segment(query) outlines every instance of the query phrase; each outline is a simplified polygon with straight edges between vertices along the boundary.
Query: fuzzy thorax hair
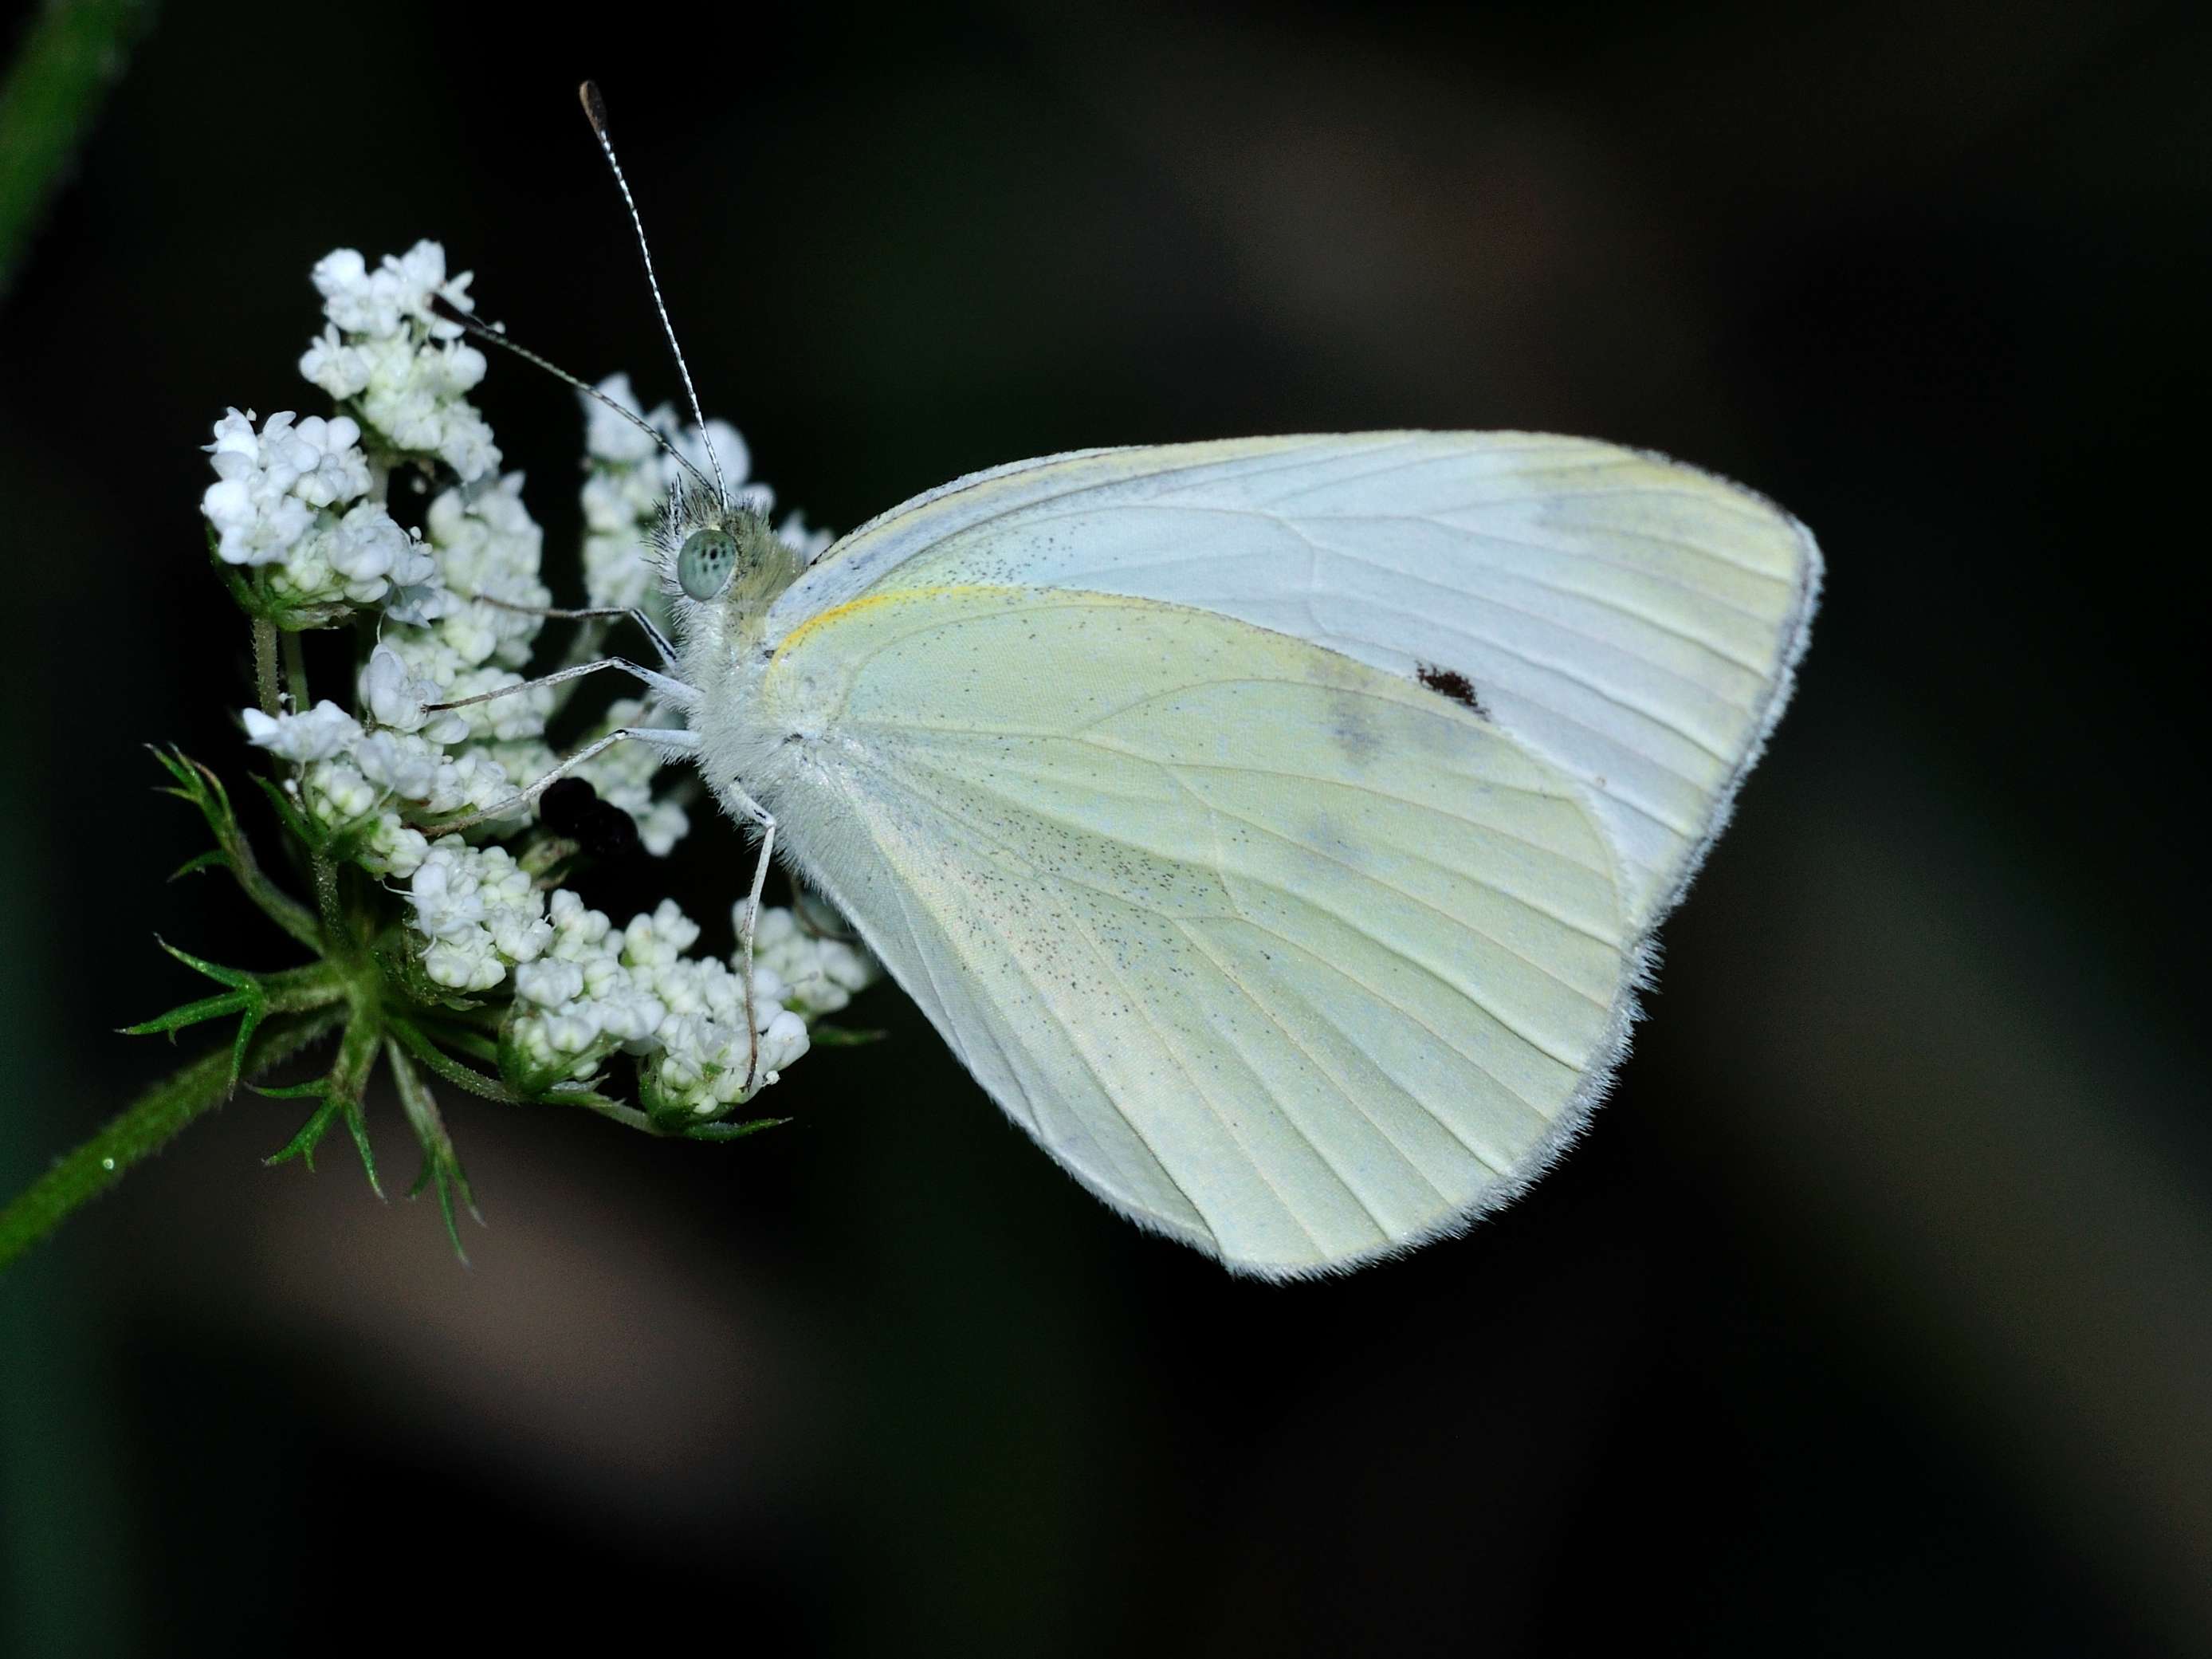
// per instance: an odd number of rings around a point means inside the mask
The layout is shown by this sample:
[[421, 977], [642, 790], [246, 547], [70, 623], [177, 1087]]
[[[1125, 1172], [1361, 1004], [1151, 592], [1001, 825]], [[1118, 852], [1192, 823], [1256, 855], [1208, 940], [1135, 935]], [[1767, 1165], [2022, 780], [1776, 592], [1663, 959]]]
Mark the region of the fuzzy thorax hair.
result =
[[740, 489], [726, 501], [699, 480], [685, 478], [672, 489], [653, 533], [653, 550], [675, 626], [680, 675], [698, 694], [687, 719], [702, 740], [700, 758], [708, 782], [735, 817], [749, 820], [723, 786], [773, 793], [781, 775], [779, 744], [759, 724], [759, 691], [768, 654], [762, 646], [769, 609], [805, 568], [805, 556], [779, 538], [755, 493]]

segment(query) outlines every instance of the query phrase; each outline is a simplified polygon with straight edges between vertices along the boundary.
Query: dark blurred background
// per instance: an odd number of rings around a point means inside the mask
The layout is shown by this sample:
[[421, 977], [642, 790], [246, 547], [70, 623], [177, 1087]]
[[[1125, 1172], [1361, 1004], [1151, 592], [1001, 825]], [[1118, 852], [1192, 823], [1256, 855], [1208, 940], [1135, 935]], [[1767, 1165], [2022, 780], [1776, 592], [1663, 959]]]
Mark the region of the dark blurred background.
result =
[[[1555, 428], [1662, 449], [1759, 486], [1820, 533], [1830, 584], [1796, 702], [1682, 914], [1634, 1056], [1588, 1140], [1528, 1199], [1466, 1238], [1328, 1284], [1255, 1285], [1115, 1220], [1004, 1122], [893, 989], [856, 1009], [888, 1042], [809, 1060], [776, 1092], [795, 1126], [728, 1149], [650, 1141], [599, 1122], [447, 1102], [488, 1218], [461, 1269], [426, 1206], [376, 1203], [349, 1162], [264, 1170], [301, 1109], [241, 1097], [0, 1283], [0, 1651], [247, 1653], [678, 1638], [828, 1653], [1564, 1653], [1625, 1645], [1705, 1651], [2212, 1652], [2212, 1139], [2203, 1112], [2201, 645], [2212, 13], [2127, 3], [1667, 9], [1597, 0], [1420, 10], [1393, 5], [610, 9], [574, 25], [528, 8], [170, 2], [134, 57], [0, 313], [0, 518], [15, 621], [4, 654], [4, 1184], [10, 1191], [174, 1060], [112, 1028], [199, 993], [149, 935], [248, 966], [288, 959], [217, 878], [162, 884], [202, 841], [139, 745], [170, 740], [238, 774], [246, 636], [200, 550], [206, 428], [224, 406], [317, 408], [294, 364], [319, 319], [306, 271], [324, 251], [441, 239], [489, 314], [574, 370], [673, 392], [625, 228], [571, 90], [598, 76], [708, 404], [739, 422], [782, 499], [839, 527], [974, 467], [1077, 446], [1395, 425]], [[479, 395], [546, 528], [556, 589], [573, 593], [580, 418], [568, 393], [502, 361]], [[740, 848], [709, 821], [670, 867], [606, 872], [592, 891], [620, 916], [672, 890], [726, 929]], [[374, 1127], [393, 1173], [414, 1161], [389, 1100]]]

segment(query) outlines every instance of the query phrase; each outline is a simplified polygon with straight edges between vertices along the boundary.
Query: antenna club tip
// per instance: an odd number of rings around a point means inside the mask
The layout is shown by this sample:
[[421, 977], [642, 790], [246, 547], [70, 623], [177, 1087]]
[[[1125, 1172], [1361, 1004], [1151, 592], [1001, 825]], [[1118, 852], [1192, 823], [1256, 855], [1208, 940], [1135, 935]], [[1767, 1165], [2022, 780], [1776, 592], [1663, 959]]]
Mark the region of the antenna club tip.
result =
[[606, 107], [605, 100], [595, 81], [587, 79], [580, 83], [578, 89], [579, 100], [586, 118], [595, 131], [603, 133], [606, 124]]

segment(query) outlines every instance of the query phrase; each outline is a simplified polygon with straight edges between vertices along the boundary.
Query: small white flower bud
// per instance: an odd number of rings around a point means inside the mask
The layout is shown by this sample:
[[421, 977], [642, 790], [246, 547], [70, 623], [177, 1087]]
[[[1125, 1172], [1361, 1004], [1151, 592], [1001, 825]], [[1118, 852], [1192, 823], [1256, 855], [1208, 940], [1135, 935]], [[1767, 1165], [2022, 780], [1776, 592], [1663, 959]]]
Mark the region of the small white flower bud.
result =
[[312, 764], [305, 778], [305, 793], [311, 812], [323, 823], [332, 825], [347, 823], [365, 815], [377, 806], [380, 792], [353, 766], [335, 758]]
[[[479, 934], [485, 910], [471, 863], [471, 852], [454, 837], [448, 837], [435, 845], [412, 878], [410, 890], [416, 929], [432, 939]], [[489, 949], [489, 934], [483, 940]]]
[[[436, 802], [446, 767], [438, 753], [421, 738], [391, 731], [378, 731], [362, 738], [355, 749], [355, 760], [364, 778], [406, 800]], [[434, 811], [448, 810], [434, 804]]]
[[380, 726], [401, 732], [413, 732], [421, 728], [430, 717], [424, 705], [446, 699], [444, 689], [434, 681], [415, 677], [395, 650], [381, 644], [373, 651], [359, 678], [360, 695], [373, 719]]
[[777, 1082], [779, 1073], [808, 1053], [811, 1043], [807, 1025], [800, 1015], [787, 1010], [778, 1012], [761, 1033], [757, 1066], [766, 1082]]
[[493, 950], [489, 935], [479, 927], [447, 938], [434, 939], [423, 953], [424, 970], [434, 981], [466, 992], [488, 991], [499, 986], [507, 971]]
[[303, 713], [283, 713], [271, 718], [256, 708], [241, 711], [249, 742], [286, 759], [302, 763], [321, 760], [348, 751], [362, 737], [362, 727], [337, 704], [325, 700]]
[[526, 965], [534, 964], [553, 937], [551, 926], [539, 917], [517, 908], [508, 908], [493, 911], [488, 920], [494, 945], [501, 956], [509, 962]]
[[387, 811], [379, 818], [357, 854], [360, 863], [373, 874], [405, 878], [412, 876], [428, 856], [429, 843], [422, 833], [406, 825], [396, 812]]
[[550, 1008], [574, 1000], [582, 994], [584, 980], [581, 969], [573, 963], [553, 959], [542, 959], [520, 965], [514, 971], [514, 986], [517, 997], [544, 1007]]
[[371, 371], [368, 355], [343, 343], [336, 325], [326, 325], [323, 334], [312, 341], [300, 361], [299, 370], [302, 377], [330, 394], [334, 399], [343, 400], [358, 396], [369, 383]]
[[384, 578], [407, 553], [410, 539], [380, 504], [365, 501], [353, 506], [324, 540], [321, 551], [331, 568], [351, 582], [368, 586], [362, 602], [382, 596]]
[[289, 457], [299, 471], [291, 486], [292, 493], [312, 506], [323, 508], [361, 497], [372, 485], [366, 457], [357, 447], [361, 429], [352, 419], [342, 416], [330, 419], [312, 416], [300, 422], [293, 433]]
[[667, 1008], [659, 999], [624, 981], [592, 1000], [603, 1032], [633, 1046], [651, 1038], [667, 1016]]

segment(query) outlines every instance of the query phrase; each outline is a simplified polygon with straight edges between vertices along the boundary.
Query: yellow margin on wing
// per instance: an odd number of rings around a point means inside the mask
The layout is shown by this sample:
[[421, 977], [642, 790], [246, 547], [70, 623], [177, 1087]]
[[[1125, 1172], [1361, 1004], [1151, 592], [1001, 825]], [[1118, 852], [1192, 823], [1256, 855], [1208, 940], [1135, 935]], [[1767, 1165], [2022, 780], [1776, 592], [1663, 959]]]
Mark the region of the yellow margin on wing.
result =
[[864, 593], [806, 620], [786, 636], [775, 651], [777, 660], [795, 648], [807, 635], [836, 621], [868, 610], [902, 601], [912, 601], [961, 594], [1014, 592], [1012, 587], [984, 582], [908, 587]]

